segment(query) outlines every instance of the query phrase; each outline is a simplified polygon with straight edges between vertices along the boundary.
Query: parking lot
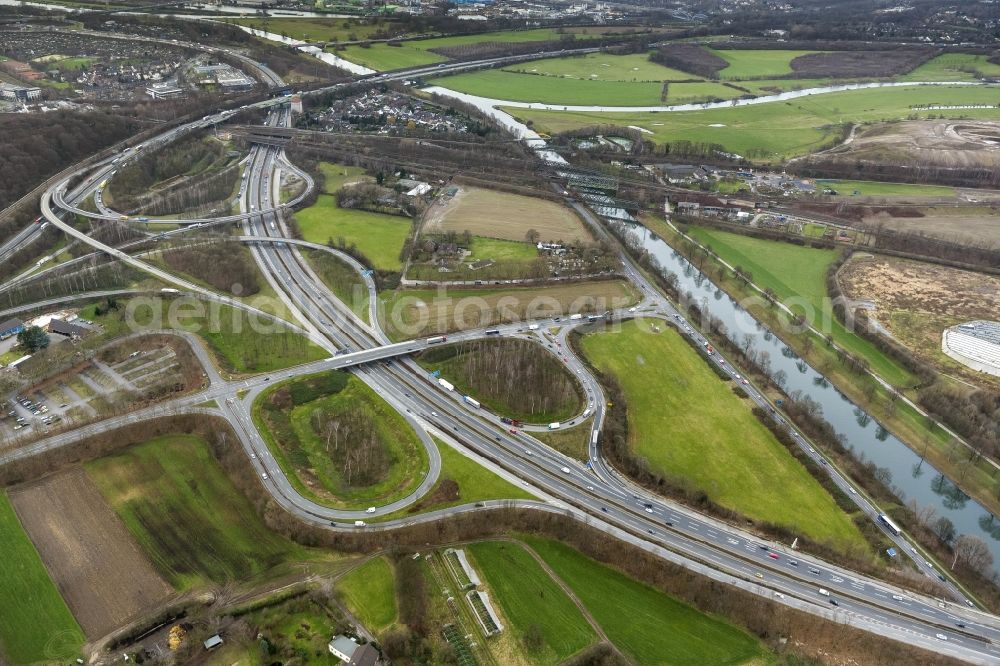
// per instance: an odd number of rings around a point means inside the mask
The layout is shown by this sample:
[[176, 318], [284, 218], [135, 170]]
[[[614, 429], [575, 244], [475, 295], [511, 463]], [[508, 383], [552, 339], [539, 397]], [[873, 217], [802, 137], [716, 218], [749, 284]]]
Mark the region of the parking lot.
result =
[[24, 428], [43, 432], [69, 421], [87, 420], [107, 413], [149, 392], [178, 381], [180, 367], [173, 348], [159, 347], [148, 351], [138, 352], [119, 362], [110, 364], [94, 359], [74, 375], [39, 384], [36, 388], [11, 397], [4, 403], [0, 428], [5, 434], [24, 435]]

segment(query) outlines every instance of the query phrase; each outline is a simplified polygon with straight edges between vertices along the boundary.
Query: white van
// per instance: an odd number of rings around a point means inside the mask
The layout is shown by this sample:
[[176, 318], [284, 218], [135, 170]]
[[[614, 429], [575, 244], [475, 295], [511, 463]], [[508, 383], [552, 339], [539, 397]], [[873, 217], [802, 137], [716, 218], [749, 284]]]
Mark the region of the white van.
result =
[[361, 520], [356, 520], [354, 523], [355, 527], [363, 527], [366, 525], [365, 521]]
[[829, 591], [823, 588], [819, 588], [818, 590], [819, 594], [823, 595], [824, 596], [829, 597], [830, 595]]

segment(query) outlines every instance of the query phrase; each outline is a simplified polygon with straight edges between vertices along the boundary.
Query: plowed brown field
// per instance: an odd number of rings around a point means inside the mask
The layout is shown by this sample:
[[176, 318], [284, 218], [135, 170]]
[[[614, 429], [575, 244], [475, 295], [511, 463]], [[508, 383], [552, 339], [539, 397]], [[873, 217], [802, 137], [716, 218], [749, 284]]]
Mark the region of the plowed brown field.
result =
[[171, 595], [173, 591], [155, 571], [118, 517], [107, 505], [101, 495], [82, 470], [77, 469], [55, 475], [13, 490], [9, 494], [18, 516], [57, 586], [88, 638], [99, 637], [139, 616]]

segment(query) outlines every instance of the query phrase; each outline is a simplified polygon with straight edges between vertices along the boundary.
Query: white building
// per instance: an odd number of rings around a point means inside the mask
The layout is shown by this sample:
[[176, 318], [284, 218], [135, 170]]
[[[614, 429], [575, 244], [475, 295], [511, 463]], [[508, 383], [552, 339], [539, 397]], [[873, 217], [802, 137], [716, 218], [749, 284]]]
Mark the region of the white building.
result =
[[942, 337], [942, 351], [952, 358], [977, 371], [1000, 376], [1000, 322], [979, 320], [958, 325], [945, 330]]

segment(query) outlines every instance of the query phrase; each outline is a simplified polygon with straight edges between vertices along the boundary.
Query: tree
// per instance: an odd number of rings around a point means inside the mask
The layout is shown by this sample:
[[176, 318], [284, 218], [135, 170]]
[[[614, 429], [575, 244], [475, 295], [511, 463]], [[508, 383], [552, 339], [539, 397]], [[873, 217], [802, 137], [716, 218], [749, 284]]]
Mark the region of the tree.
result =
[[953, 571], [957, 562], [961, 562], [963, 566], [987, 576], [993, 567], [993, 558], [986, 543], [978, 537], [970, 535], [961, 535], [955, 540], [954, 549], [954, 559], [951, 567]]
[[956, 535], [956, 529], [951, 520], [945, 517], [941, 517], [932, 525], [932, 530], [935, 534], [943, 543], [948, 544], [954, 540]]
[[528, 230], [525, 234], [525, 238], [527, 242], [534, 244], [538, 243], [540, 239], [540, 233], [536, 230], [532, 228]]
[[41, 349], [47, 348], [50, 342], [49, 337], [44, 330], [37, 326], [31, 326], [18, 333], [17, 339], [19, 343], [30, 355]]

